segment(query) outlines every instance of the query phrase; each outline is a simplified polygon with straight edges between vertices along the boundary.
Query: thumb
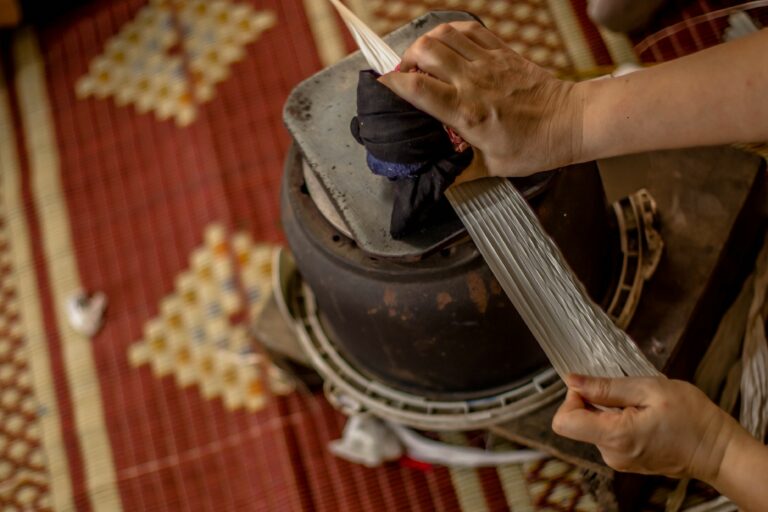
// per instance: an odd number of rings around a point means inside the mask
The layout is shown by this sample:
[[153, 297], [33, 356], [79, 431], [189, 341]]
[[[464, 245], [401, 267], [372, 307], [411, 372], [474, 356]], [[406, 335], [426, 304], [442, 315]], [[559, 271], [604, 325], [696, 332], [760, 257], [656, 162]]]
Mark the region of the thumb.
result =
[[628, 407], [645, 405], [647, 394], [644, 378], [608, 378], [579, 375], [569, 375], [566, 380], [568, 387], [579, 394], [584, 399], [593, 404], [608, 407]]
[[417, 72], [392, 72], [381, 76], [378, 80], [396, 94], [413, 105], [414, 107], [431, 115], [450, 127], [456, 115], [456, 104], [457, 98], [455, 88], [448, 84], [426, 74]]

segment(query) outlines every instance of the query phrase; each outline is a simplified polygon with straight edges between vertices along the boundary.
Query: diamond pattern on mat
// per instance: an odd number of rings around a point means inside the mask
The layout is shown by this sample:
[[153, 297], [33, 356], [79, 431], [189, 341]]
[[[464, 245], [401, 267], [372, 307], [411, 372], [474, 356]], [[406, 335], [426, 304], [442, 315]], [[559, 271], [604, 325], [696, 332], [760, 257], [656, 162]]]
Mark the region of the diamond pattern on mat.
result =
[[480, 17], [489, 29], [506, 41], [512, 49], [541, 66], [554, 70], [567, 71], [571, 69], [572, 65], [553, 19], [553, 15], [546, 0], [370, 0], [367, 13], [373, 29], [382, 34], [389, 32], [430, 10], [462, 10], [471, 12]]
[[0, 510], [50, 510], [49, 475], [45, 460], [38, 421], [38, 404], [34, 395], [31, 372], [28, 363], [28, 356], [21, 330], [15, 281], [11, 265], [8, 235], [4, 222], [0, 218]]
[[[243, 408], [253, 412], [266, 406], [267, 392], [264, 388], [265, 380], [272, 393], [285, 395], [293, 391], [293, 384], [282, 371], [253, 350], [253, 346], [242, 319], [245, 314], [254, 319], [267, 301], [270, 291], [274, 246], [253, 243], [249, 235], [237, 232], [228, 240], [223, 226], [212, 225], [205, 231], [205, 244], [191, 254], [191, 267], [177, 276], [175, 292], [163, 299], [158, 316], [148, 321], [144, 327], [144, 338], [130, 347], [129, 356], [133, 366], [149, 365], [157, 377], [173, 375], [179, 387], [196, 385], [206, 399], [222, 398], [225, 407], [232, 410]], [[244, 288], [245, 303], [240, 296]]]
[[159, 120], [174, 119], [178, 125], [184, 126], [196, 120], [198, 105], [213, 99], [215, 85], [229, 77], [229, 65], [244, 58], [244, 46], [256, 40], [262, 32], [275, 24], [275, 14], [270, 11], [256, 11], [249, 5], [233, 3], [225, 0], [152, 0], [115, 36], [106, 43], [104, 53], [91, 61], [89, 72], [76, 83], [76, 91], [79, 98], [114, 96], [118, 105], [134, 104], [139, 113], [153, 111]]
[[572, 465], [556, 459], [544, 459], [546, 460], [525, 464], [525, 471], [528, 490], [534, 505], [539, 510], [558, 512], [596, 512], [600, 509], [591, 495], [584, 492], [580, 484], [581, 480], [579, 469]]

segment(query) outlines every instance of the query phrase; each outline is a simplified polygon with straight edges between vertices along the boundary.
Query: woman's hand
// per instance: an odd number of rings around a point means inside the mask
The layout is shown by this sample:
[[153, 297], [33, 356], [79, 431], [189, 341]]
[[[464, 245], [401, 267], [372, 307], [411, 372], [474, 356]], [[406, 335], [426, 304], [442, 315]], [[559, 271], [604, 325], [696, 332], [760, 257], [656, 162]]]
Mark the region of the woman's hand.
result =
[[[612, 379], [577, 376], [571, 376], [566, 380], [569, 389], [566, 399], [553, 419], [552, 428], [557, 434], [577, 440], [595, 444], [600, 451], [606, 464], [619, 471], [652, 474], [661, 474], [672, 477], [691, 477], [710, 482], [716, 481], [729, 444], [738, 436], [746, 434], [736, 421], [710, 401], [704, 393], [689, 383], [663, 378], [624, 378]], [[606, 411], [596, 410], [590, 404], [619, 409]]]
[[[523, 176], [580, 161], [582, 138], [582, 102], [575, 84], [559, 80], [543, 69], [526, 60], [512, 50], [499, 38], [477, 22], [456, 22], [439, 26], [417, 40], [405, 53], [400, 71], [381, 76], [380, 81], [409, 102], [453, 128], [468, 142], [480, 151], [482, 160], [478, 165], [494, 176]], [[429, 74], [407, 72], [417, 68]]]

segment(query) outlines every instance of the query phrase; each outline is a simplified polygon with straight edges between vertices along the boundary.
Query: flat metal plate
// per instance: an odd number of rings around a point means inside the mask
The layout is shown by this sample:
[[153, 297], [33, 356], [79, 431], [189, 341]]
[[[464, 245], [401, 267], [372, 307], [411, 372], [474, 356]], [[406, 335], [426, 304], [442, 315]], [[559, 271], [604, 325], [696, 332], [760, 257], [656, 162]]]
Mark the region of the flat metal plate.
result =
[[[387, 179], [373, 175], [366, 166], [364, 148], [355, 141], [350, 132], [350, 121], [356, 113], [356, 90], [359, 70], [369, 68], [359, 51], [320, 72], [301, 83], [291, 92], [284, 109], [284, 121], [310, 168], [314, 171], [349, 228], [360, 248], [367, 253], [387, 258], [415, 258], [440, 246], [463, 233], [463, 227], [458, 219], [436, 224], [403, 240], [393, 240], [389, 233], [389, 228], [393, 198], [391, 184]], [[401, 55], [414, 40], [441, 23], [475, 19], [468, 13], [448, 11], [425, 14], [384, 38]]]

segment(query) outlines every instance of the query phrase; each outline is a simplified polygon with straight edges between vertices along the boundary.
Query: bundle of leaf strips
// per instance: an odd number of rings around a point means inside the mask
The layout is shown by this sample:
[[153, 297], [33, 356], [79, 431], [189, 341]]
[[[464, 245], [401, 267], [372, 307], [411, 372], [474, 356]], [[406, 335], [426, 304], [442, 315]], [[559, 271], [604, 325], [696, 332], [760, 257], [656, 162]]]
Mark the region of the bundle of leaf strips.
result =
[[550, 237], [545, 233], [537, 218], [523, 197], [507, 180], [493, 178], [466, 183], [449, 189], [446, 195], [466, 227], [476, 245], [506, 293], [560, 375], [572, 373], [611, 377], [653, 375], [659, 374], [628, 336], [612, 322], [605, 312], [590, 300], [585, 289], [567, 265], [562, 254]]
[[[592, 301], [565, 261], [557, 246], [545, 232], [534, 213], [520, 193], [507, 180], [493, 178], [466, 183], [449, 188], [446, 195], [497, 279], [546, 354], [556, 371], [562, 376], [572, 373], [611, 377], [634, 376], [652, 376], [660, 374], [627, 335]], [[337, 0], [331, 0], [353, 35], [370, 66], [381, 74], [394, 71], [400, 59], [389, 46]]]

